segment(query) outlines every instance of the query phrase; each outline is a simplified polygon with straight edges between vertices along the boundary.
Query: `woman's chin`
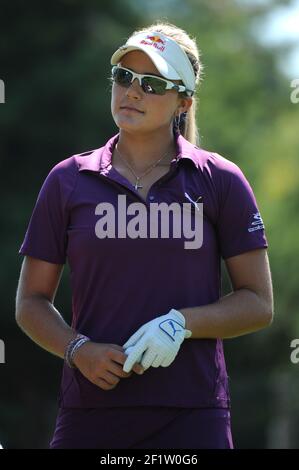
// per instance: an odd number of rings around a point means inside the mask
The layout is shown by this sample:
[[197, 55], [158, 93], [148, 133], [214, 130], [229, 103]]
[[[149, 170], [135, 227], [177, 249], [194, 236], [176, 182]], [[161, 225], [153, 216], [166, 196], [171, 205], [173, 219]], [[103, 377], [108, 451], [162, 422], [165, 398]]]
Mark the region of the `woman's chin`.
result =
[[119, 129], [126, 131], [137, 132], [143, 132], [147, 130], [137, 122], [129, 122], [126, 120], [121, 119], [116, 122], [116, 123]]

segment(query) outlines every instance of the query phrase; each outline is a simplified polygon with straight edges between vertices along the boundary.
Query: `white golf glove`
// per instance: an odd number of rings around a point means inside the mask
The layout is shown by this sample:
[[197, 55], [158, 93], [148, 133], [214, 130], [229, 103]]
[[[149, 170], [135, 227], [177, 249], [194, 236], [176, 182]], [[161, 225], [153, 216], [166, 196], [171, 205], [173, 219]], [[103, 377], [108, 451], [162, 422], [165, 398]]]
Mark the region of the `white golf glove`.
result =
[[179, 311], [172, 309], [168, 313], [152, 320], [148, 322], [138, 329], [128, 340], [123, 346], [125, 352], [128, 356], [123, 366], [124, 372], [130, 372], [136, 362], [140, 363], [145, 370], [151, 366], [156, 367], [168, 367], [174, 360], [184, 339], [189, 338], [193, 333], [189, 330], [185, 329], [185, 318]]

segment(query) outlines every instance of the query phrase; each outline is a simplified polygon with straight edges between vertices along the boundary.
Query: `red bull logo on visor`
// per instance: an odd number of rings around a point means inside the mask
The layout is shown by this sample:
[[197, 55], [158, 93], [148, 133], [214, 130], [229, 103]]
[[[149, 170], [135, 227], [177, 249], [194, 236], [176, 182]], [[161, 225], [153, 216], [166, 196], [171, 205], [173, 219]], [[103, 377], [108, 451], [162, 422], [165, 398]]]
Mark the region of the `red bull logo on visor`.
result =
[[159, 50], [159, 51], [163, 52], [165, 48], [165, 41], [160, 37], [156, 35], [150, 35], [145, 38], [147, 39], [143, 39], [139, 42], [142, 44], [149, 45], [147, 46], [152, 46]]

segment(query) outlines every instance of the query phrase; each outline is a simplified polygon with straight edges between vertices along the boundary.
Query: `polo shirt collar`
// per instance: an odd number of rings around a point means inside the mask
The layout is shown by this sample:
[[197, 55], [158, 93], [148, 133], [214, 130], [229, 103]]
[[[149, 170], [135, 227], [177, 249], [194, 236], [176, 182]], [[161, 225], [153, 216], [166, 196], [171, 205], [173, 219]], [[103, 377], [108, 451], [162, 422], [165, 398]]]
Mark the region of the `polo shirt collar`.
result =
[[[78, 164], [79, 171], [88, 170], [102, 173], [105, 174], [112, 168], [111, 162], [113, 150], [119, 138], [119, 133], [109, 140], [104, 147], [88, 152], [82, 154], [76, 155]], [[178, 162], [185, 159], [191, 160], [198, 169], [200, 162], [200, 149], [188, 141], [181, 135], [175, 134], [178, 153], [175, 158]]]

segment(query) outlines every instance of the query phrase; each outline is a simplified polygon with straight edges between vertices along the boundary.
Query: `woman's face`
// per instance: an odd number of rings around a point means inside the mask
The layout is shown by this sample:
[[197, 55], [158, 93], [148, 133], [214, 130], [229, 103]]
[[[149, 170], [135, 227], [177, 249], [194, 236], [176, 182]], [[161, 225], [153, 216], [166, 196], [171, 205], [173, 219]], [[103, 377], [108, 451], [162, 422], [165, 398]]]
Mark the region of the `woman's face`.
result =
[[[181, 112], [186, 111], [192, 102], [192, 98], [181, 98], [176, 90], [167, 90], [165, 94], [161, 95], [145, 93], [139, 84], [136, 78], [128, 89], [114, 83], [112, 87], [112, 96], [111, 107], [112, 115], [119, 129], [144, 133], [160, 130], [172, 130], [172, 124], [174, 116], [177, 110]], [[122, 57], [120, 64], [124, 67], [128, 68], [137, 73], [161, 75], [153, 63], [147, 55], [141, 51], [131, 51]], [[124, 107], [134, 107], [137, 111], [127, 109]]]

